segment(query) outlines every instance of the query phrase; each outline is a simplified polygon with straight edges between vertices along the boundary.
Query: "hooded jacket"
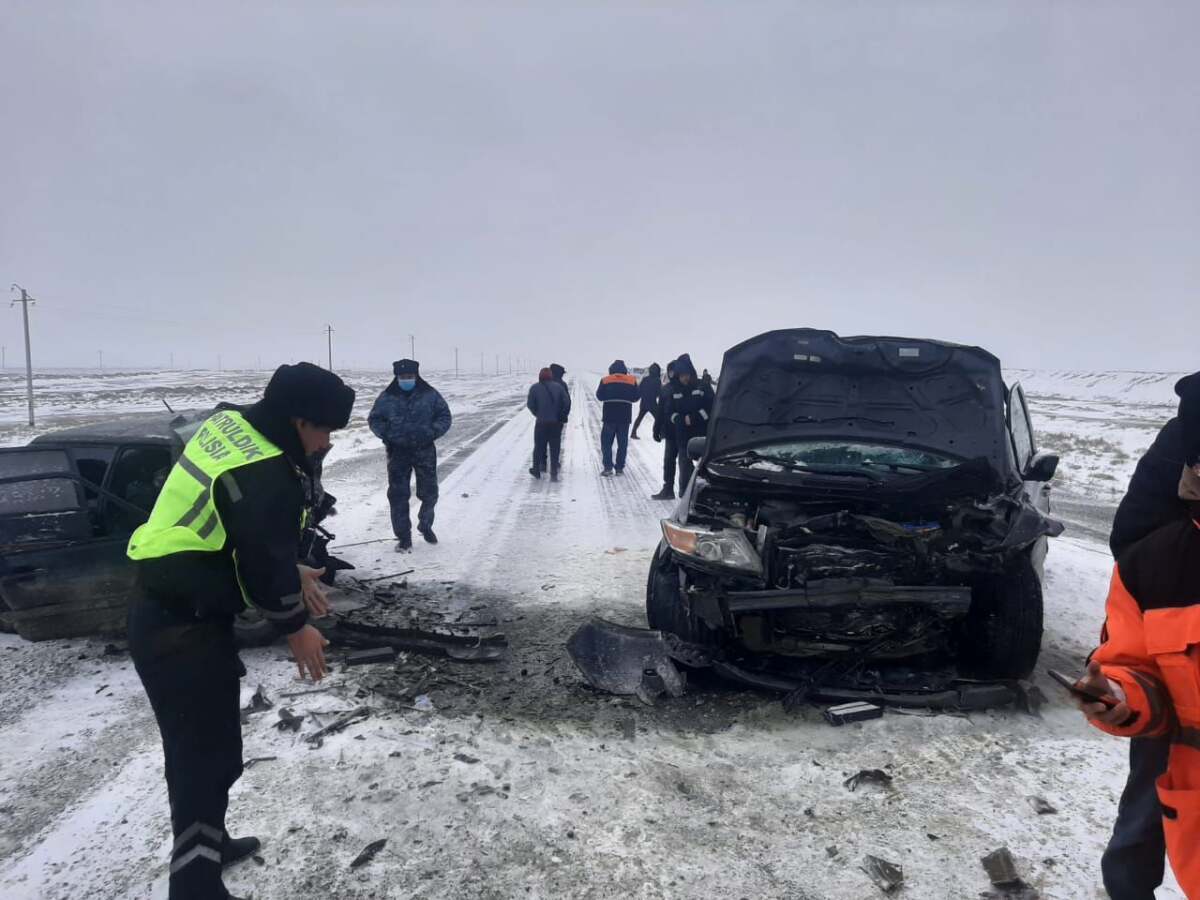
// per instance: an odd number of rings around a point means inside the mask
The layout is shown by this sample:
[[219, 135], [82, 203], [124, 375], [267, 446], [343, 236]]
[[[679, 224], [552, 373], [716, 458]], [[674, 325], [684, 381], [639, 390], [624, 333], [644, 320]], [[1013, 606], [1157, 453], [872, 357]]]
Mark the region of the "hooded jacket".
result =
[[370, 430], [391, 450], [415, 450], [429, 447], [449, 431], [452, 423], [451, 411], [443, 397], [418, 374], [415, 388], [409, 392], [401, 390], [395, 378], [376, 400], [368, 419]]
[[1110, 539], [1110, 547], [1115, 558], [1119, 558], [1126, 549], [1160, 527], [1187, 515], [1187, 506], [1178, 496], [1179, 474], [1185, 463], [1194, 463], [1200, 455], [1200, 372], [1179, 380], [1175, 389], [1180, 398], [1179, 415], [1166, 423], [1151, 446], [1138, 463], [1127, 490], [1119, 505], [1114, 518]]
[[632, 407], [640, 398], [636, 377], [629, 374], [623, 361], [617, 359], [609, 368], [609, 374], [602, 379], [596, 393], [597, 399], [603, 403], [602, 420], [605, 424], [616, 425], [629, 425], [632, 421]]
[[[699, 380], [694, 366], [688, 354], [683, 354], [676, 361], [674, 387], [668, 398], [668, 424], [665, 429], [673, 429], [675, 442], [682, 450], [691, 438], [706, 435], [714, 398], [713, 389]], [[685, 375], [691, 375], [691, 382], [685, 385], [680, 378]]]
[[644, 414], [648, 413], [653, 414], [662, 385], [661, 376], [661, 367], [656, 363], [651, 365], [639, 384], [639, 393], [641, 401], [640, 412]]

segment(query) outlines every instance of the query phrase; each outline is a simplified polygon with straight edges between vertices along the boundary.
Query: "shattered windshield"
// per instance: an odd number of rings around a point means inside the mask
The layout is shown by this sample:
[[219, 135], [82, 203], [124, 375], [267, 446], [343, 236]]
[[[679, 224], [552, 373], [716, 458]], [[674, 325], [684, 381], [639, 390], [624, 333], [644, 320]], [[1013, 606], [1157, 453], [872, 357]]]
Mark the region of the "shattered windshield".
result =
[[870, 477], [882, 477], [890, 473], [908, 474], [932, 472], [957, 468], [963, 461], [940, 453], [917, 448], [883, 444], [840, 441], [799, 441], [772, 444], [723, 456], [713, 462], [764, 471], [809, 471], [822, 474], [860, 474]]

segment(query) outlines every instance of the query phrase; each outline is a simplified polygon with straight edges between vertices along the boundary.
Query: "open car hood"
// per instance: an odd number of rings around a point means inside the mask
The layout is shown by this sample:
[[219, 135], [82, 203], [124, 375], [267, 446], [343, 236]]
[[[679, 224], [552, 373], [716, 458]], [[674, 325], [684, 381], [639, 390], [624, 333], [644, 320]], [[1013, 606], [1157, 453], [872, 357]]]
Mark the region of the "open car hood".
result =
[[706, 450], [708, 460], [731, 452], [781, 441], [850, 438], [862, 442], [877, 442], [918, 447], [964, 459], [986, 459], [998, 474], [1008, 472], [1008, 458], [1004, 387], [999, 360], [983, 349], [927, 340], [884, 337], [840, 337], [832, 332], [810, 329], [769, 331], [739, 344], [725, 352]]

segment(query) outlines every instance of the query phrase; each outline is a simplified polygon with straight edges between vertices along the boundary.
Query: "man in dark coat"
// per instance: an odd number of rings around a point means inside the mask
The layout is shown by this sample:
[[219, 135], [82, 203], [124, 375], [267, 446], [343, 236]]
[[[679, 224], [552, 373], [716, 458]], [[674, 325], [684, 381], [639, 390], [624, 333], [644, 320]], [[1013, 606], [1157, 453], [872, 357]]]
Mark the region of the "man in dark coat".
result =
[[539, 374], [539, 381], [530, 388], [527, 400], [527, 407], [535, 419], [533, 463], [529, 471], [532, 476], [540, 480], [542, 473], [547, 470], [547, 455], [550, 463], [549, 468], [552, 483], [558, 481], [561, 440], [564, 424], [569, 418], [571, 401], [564, 385], [554, 380], [550, 368], [543, 368]]
[[[1102, 860], [1103, 881], [1112, 900], [1152, 900], [1163, 879], [1166, 847], [1162, 823], [1162, 809], [1154, 783], [1166, 771], [1171, 742], [1170, 737], [1139, 737], [1130, 740], [1130, 773], [1120, 803], [1113, 833]], [[1188, 504], [1179, 497], [1180, 472], [1187, 461], [1195, 459], [1200, 451], [1200, 372], [1179, 380], [1175, 389], [1180, 399], [1178, 415], [1165, 424], [1156, 439], [1138, 463], [1126, 493], [1117, 508], [1109, 543], [1115, 559], [1121, 557], [1127, 549], [1159, 528], [1189, 514]]]
[[640, 410], [631, 430], [630, 439], [638, 439], [637, 430], [646, 415], [653, 415], [659, 394], [662, 387], [661, 368], [656, 362], [651, 364], [638, 386], [640, 398]]
[[711, 387], [699, 380], [689, 355], [684, 353], [676, 361], [675, 369], [678, 387], [670, 396], [669, 417], [670, 427], [674, 428], [679, 474], [679, 491], [681, 496], [686, 489], [694, 470], [694, 464], [688, 453], [688, 443], [692, 437], [706, 436], [709, 419], [714, 401], [714, 393]]
[[679, 388], [675, 370], [676, 361], [672, 360], [666, 366], [667, 382], [661, 386], [655, 403], [653, 431], [652, 435], [655, 442], [664, 442], [663, 477], [663, 487], [657, 494], [651, 495], [651, 499], [662, 500], [675, 500], [674, 488], [677, 465], [677, 452], [674, 436], [674, 428], [669, 425], [669, 408], [672, 396]]
[[245, 672], [235, 645], [233, 622], [237, 614], [252, 604], [287, 642], [301, 673], [318, 681], [325, 673], [324, 639], [308, 619], [329, 612], [317, 570], [298, 563], [302, 524], [313, 501], [312, 455], [330, 447], [330, 432], [347, 425], [356, 394], [335, 375], [308, 363], [278, 368], [260, 401], [246, 408], [223, 404], [197, 431], [168, 475], [148, 520], [132, 534], [127, 551], [135, 566], [137, 589], [129, 607], [128, 634], [131, 658], [145, 689], [161, 733], [173, 833], [169, 886], [169, 900], [231, 900], [221, 875], [222, 868], [253, 853], [260, 846], [256, 837], [230, 838], [225, 825], [229, 791], [243, 771], [239, 681]]
[[[630, 424], [632, 420], [632, 408], [639, 398], [636, 378], [629, 374], [623, 360], [616, 360], [609, 368], [609, 374], [601, 380], [595, 397], [603, 403], [602, 418], [601, 443], [603, 466], [602, 476], [608, 476], [623, 474], [626, 462]], [[617, 453], [614, 466], [612, 446], [615, 439], [617, 446]]]
[[416, 493], [421, 505], [418, 515], [418, 530], [428, 543], [437, 544], [437, 538], [432, 528], [438, 496], [436, 441], [447, 433], [452, 423], [451, 412], [443, 397], [419, 375], [419, 363], [407, 358], [392, 364], [395, 378], [376, 400], [368, 420], [371, 431], [382, 440], [387, 450], [388, 492], [392, 524], [397, 541], [396, 551], [409, 551], [412, 546], [409, 506], [412, 475], [416, 474]]

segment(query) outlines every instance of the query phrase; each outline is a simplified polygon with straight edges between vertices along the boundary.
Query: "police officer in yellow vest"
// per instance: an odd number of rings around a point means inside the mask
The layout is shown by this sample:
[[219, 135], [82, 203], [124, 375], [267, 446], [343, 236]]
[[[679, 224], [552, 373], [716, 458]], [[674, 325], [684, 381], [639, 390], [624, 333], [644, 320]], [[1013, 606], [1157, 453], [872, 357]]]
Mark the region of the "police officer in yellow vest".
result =
[[330, 432], [347, 424], [356, 394], [334, 374], [305, 362], [276, 370], [261, 401], [247, 408], [223, 406], [201, 426], [170, 473], [147, 522], [132, 535], [127, 553], [137, 564], [139, 591], [129, 611], [130, 651], [154, 711], [162, 737], [174, 838], [170, 870], [170, 900], [224, 900], [230, 896], [222, 881], [221, 868], [256, 851], [257, 838], [229, 838], [224, 827], [229, 791], [243, 771], [238, 679], [245, 673], [234, 646], [233, 621], [239, 611], [252, 605], [286, 637], [301, 673], [318, 680], [325, 674], [324, 641], [307, 616], [327, 611], [317, 572], [296, 562], [307, 493], [312, 483], [309, 456], [330, 446]]

